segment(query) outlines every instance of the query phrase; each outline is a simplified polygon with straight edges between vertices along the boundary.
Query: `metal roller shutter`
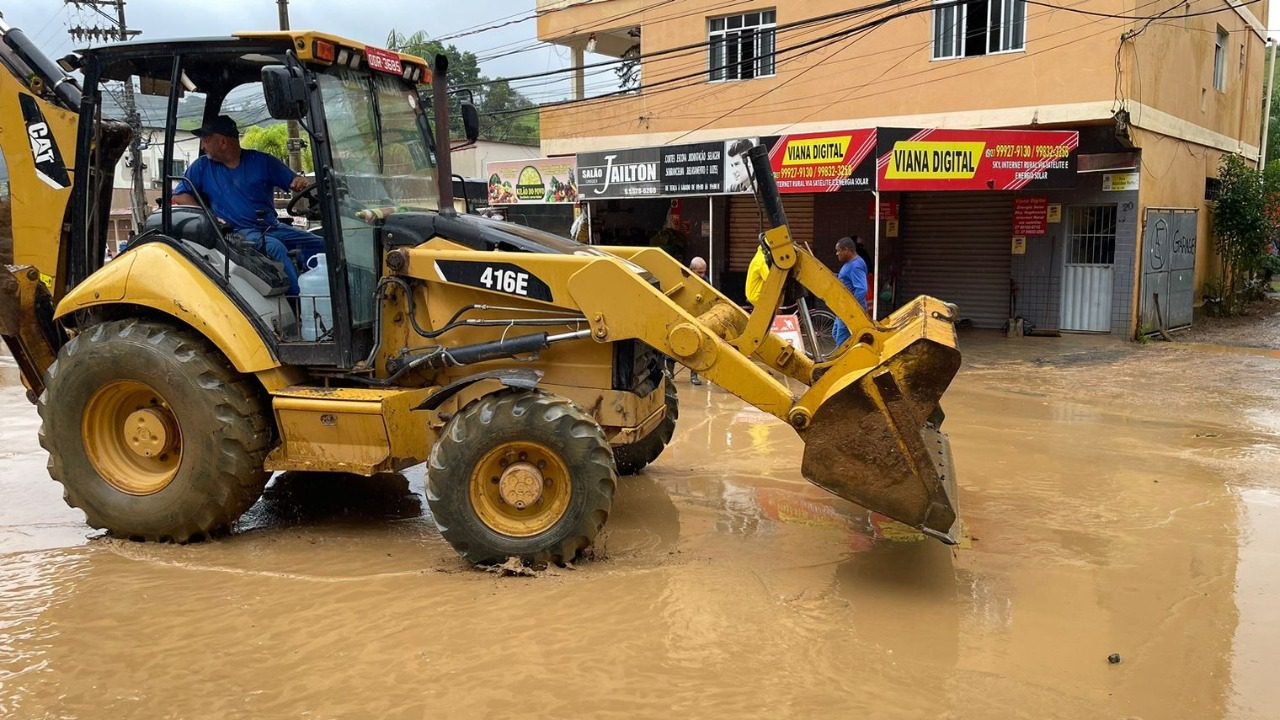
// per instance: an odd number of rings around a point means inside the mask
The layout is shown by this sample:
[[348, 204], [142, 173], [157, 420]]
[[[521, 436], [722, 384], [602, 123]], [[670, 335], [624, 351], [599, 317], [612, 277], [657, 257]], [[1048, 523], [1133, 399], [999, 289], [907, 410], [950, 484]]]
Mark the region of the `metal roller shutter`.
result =
[[[735, 195], [729, 197], [728, 244], [729, 265], [728, 272], [746, 272], [757, 247], [761, 224], [755, 199], [749, 195]], [[794, 242], [811, 243], [813, 239], [814, 215], [814, 203], [812, 194], [783, 195], [783, 205]]]
[[960, 319], [969, 319], [976, 327], [999, 328], [1007, 321], [1009, 314], [1013, 194], [1001, 192], [939, 192], [904, 194], [902, 204], [903, 252], [900, 299], [906, 301], [919, 295], [928, 295], [958, 305]]

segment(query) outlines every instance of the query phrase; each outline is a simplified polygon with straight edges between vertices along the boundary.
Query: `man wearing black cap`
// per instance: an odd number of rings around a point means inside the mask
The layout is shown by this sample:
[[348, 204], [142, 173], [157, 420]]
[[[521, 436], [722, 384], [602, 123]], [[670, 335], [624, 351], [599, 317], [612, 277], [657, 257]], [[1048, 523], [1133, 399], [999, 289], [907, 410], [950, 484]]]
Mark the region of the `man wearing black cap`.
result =
[[172, 202], [176, 205], [199, 205], [192, 191], [197, 191], [210, 206], [213, 213], [252, 242], [266, 255], [283, 266], [289, 281], [289, 294], [298, 295], [297, 270], [288, 254], [288, 249], [299, 249], [303, 264], [313, 255], [323, 251], [323, 241], [316, 235], [278, 222], [272, 194], [276, 187], [297, 192], [309, 184], [304, 177], [295, 174], [279, 160], [265, 153], [241, 148], [236, 123], [227, 115], [218, 115], [193, 133], [199, 137], [203, 155], [193, 162], [175, 189]]

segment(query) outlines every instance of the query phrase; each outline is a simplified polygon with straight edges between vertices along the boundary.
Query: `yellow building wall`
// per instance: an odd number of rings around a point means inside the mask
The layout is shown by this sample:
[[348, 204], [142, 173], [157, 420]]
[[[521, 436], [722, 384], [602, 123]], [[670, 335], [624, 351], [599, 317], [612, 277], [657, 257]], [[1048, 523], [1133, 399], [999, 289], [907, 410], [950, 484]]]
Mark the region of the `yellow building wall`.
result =
[[[1260, 106], [1262, 42], [1241, 16], [1224, 3], [1156, 1], [1087, 0], [1071, 7], [1090, 12], [1139, 16], [1160, 14], [1171, 19], [1150, 23], [1099, 17], [1029, 5], [1025, 50], [955, 60], [932, 60], [932, 11], [896, 18], [872, 30], [790, 52], [786, 50], [902, 9], [883, 10], [777, 32], [777, 75], [744, 81], [708, 82], [708, 51], [704, 46], [650, 58], [642, 63], [643, 92], [547, 109], [542, 112], [543, 149], [551, 153], [574, 152], [573, 139], [590, 140], [582, 146], [602, 150], [613, 137], [617, 148], [675, 141], [684, 132], [709, 136], [738, 127], [782, 134], [800, 123], [811, 129], [898, 124], [911, 126], [910, 117], [927, 114], [930, 126], [999, 126], [1001, 115], [984, 111], [1014, 108], [1044, 108], [1039, 123], [1080, 121], [1055, 119], [1054, 106], [1092, 103], [1091, 118], [1105, 118], [1124, 101], [1147, 104], [1168, 115], [1256, 147], [1260, 115], [1248, 109]], [[590, 32], [623, 32], [633, 26], [641, 27], [641, 52], [646, 55], [707, 41], [707, 17], [775, 8], [779, 26], [857, 6], [836, 0], [725, 3], [721, 0], [687, 0], [659, 5], [643, 0], [609, 0], [542, 14], [538, 22], [540, 39], [581, 46]], [[1216, 91], [1212, 85], [1214, 45], [1219, 24], [1230, 33], [1227, 93]], [[1266, 17], [1265, 1], [1240, 10]], [[543, 1], [538, 8], [551, 11], [565, 3]], [[949, 123], [947, 113], [970, 113]], [[1221, 11], [1205, 16], [1182, 15], [1216, 9]], [[1137, 34], [1121, 47], [1122, 32]]]
[[1145, 208], [1192, 208], [1198, 210], [1195, 280], [1196, 295], [1195, 302], [1198, 306], [1202, 301], [1204, 282], [1218, 280], [1220, 276], [1219, 259], [1213, 247], [1210, 206], [1204, 199], [1206, 177], [1216, 177], [1219, 164], [1224, 152], [1135, 129], [1133, 139], [1143, 147], [1139, 192], [1139, 200], [1143, 213], [1143, 226], [1139, 231], [1139, 247], [1138, 258], [1142, 257], [1142, 232], [1145, 228]]
[[[1198, 209], [1196, 303], [1202, 302], [1204, 283], [1219, 276], [1204, 193], [1205, 178], [1216, 176], [1221, 155], [1233, 151], [1255, 160], [1260, 141], [1265, 51], [1257, 19], [1267, 17], [1269, 1], [1233, 9], [1224, 2], [1157, 0], [1088, 0], [1071, 6], [1087, 12], [1162, 18], [1152, 22], [1100, 17], [1029, 5], [1024, 51], [951, 60], [932, 60], [932, 12], [895, 19], [873, 30], [790, 53], [785, 50], [888, 14], [899, 7], [778, 32], [776, 76], [742, 81], [708, 82], [708, 52], [705, 46], [650, 58], [642, 65], [643, 92], [542, 110], [544, 152], [633, 147], [729, 136], [738, 127], [769, 134], [878, 125], [997, 127], [1015, 117], [1058, 125], [1109, 123], [1116, 110], [1128, 110], [1132, 143], [1142, 150], [1139, 207], [1186, 207]], [[706, 18], [775, 8], [778, 25], [857, 7], [837, 0], [725, 3], [721, 0], [692, 0], [656, 5], [648, 0], [608, 0], [560, 10], [569, 0], [539, 0], [539, 38], [579, 48], [590, 34], [641, 27], [641, 52], [646, 55], [707, 41]], [[1214, 87], [1215, 44], [1219, 28], [1227, 32], [1225, 92]], [[1135, 283], [1133, 308], [1139, 306], [1140, 283]]]

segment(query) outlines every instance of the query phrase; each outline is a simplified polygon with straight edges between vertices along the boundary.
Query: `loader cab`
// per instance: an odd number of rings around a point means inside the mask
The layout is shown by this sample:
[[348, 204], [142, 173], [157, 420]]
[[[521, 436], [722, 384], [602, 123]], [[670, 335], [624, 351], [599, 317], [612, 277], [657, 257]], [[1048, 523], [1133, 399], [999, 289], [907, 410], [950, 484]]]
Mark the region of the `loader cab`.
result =
[[[150, 137], [151, 145], [163, 144], [162, 172], [151, 168], [160, 192], [159, 207], [131, 248], [155, 242], [170, 245], [222, 286], [284, 364], [351, 369], [374, 348], [376, 297], [382, 254], [380, 232], [370, 218], [387, 208], [436, 209], [438, 193], [431, 128], [419, 98], [418, 83], [430, 81], [425, 61], [319, 33], [282, 32], [174, 42], [128, 43], [86, 51], [83, 56], [86, 103], [97, 109], [121, 82], [133, 82], [141, 91], [167, 97], [167, 117], [144, 119], [165, 130]], [[296, 228], [318, 225], [326, 263], [297, 268], [309, 278], [298, 297], [287, 293], [283, 272], [259, 251], [260, 233], [232, 231], [216, 219], [206, 200], [200, 207], [171, 207], [172, 192], [184, 169], [200, 155], [199, 142], [189, 131], [224, 113], [238, 120], [242, 142], [253, 127], [269, 128], [286, 120], [297, 121], [306, 168], [314, 170], [314, 185], [288, 204]], [[81, 123], [78, 160], [89, 187], [109, 181], [115, 160], [101, 131], [110, 123]], [[106, 217], [111, 205], [108, 193], [80, 193], [82, 218]], [[102, 256], [100, 232], [91, 221], [80, 227], [80, 247]], [[87, 264], [84, 276], [97, 268]]]

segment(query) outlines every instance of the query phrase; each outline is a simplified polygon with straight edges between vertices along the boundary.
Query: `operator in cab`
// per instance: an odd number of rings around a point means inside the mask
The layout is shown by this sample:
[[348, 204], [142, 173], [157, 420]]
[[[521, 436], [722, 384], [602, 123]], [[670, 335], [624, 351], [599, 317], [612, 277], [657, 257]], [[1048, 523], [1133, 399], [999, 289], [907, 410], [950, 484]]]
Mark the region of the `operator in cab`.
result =
[[174, 205], [200, 205], [192, 191], [203, 197], [214, 214], [275, 262], [281, 263], [289, 282], [289, 294], [297, 296], [299, 292], [297, 268], [288, 253], [292, 250], [299, 250], [299, 262], [305, 265], [312, 255], [323, 252], [323, 240], [316, 235], [279, 222], [273, 200], [273, 191], [277, 188], [298, 192], [308, 185], [306, 178], [295, 174], [281, 161], [265, 153], [241, 147], [237, 124], [228, 115], [219, 115], [192, 133], [199, 137], [203, 155], [193, 162], [175, 189], [172, 201]]

